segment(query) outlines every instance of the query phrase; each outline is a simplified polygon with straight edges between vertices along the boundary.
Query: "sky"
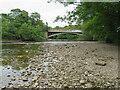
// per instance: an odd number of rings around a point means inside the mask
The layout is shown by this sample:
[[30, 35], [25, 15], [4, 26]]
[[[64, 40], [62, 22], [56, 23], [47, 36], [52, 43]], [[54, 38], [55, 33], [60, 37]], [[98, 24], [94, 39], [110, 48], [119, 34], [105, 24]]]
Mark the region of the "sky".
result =
[[48, 22], [48, 26], [53, 26], [51, 27], [59, 26], [63, 26], [68, 25], [67, 23], [63, 22], [59, 22], [53, 23], [53, 22], [58, 15], [61, 16], [67, 15], [66, 13], [67, 11], [71, 11], [73, 10], [75, 6], [74, 5], [70, 5], [67, 7], [63, 7], [65, 6], [59, 3], [51, 2], [52, 3], [47, 3], [48, 0], [0, 0], [0, 13], [9, 13], [11, 9], [15, 9], [18, 8], [22, 10], [24, 10], [30, 13], [34, 12], [38, 12], [41, 16], [41, 20], [42, 19], [44, 23], [47, 22]]

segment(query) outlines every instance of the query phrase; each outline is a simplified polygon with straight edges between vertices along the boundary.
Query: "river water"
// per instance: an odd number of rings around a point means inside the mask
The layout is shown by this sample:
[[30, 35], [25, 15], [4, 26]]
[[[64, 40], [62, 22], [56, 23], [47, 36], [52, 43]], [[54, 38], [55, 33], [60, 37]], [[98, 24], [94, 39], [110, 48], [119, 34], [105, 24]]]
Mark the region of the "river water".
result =
[[[21, 73], [25, 71], [25, 68], [29, 67], [30, 63], [30, 59], [34, 57], [39, 55], [43, 55], [44, 53], [43, 51], [46, 49], [43, 44], [47, 44], [51, 46], [67, 43], [79, 43], [77, 42], [28, 42], [30, 43], [22, 42], [15, 42], [11, 43], [3, 43], [2, 46], [2, 54], [1, 52], [2, 57], [0, 61], [1, 65], [0, 66], [0, 71], [1, 69], [2, 73], [0, 73], [1, 78], [0, 85], [3, 86], [11, 85], [12, 83], [12, 85], [23, 84], [29, 83], [30, 82], [25, 82], [21, 80], [11, 80], [16, 78], [18, 79], [21, 75]], [[33, 75], [40, 73], [37, 71], [35, 71], [31, 73], [35, 74]], [[45, 62], [42, 64], [46, 65], [49, 63]]]
[[[13, 78], [18, 78], [20, 76], [21, 72], [25, 71], [25, 68], [28, 67], [29, 67], [30, 59], [31, 58], [37, 55], [43, 54], [43, 51], [42, 44], [32, 44], [26, 43], [22, 42], [24, 43], [3, 43], [2, 48], [2, 58], [0, 62], [2, 62], [2, 66], [1, 64], [0, 69], [2, 70], [2, 74], [1, 74], [2, 76], [0, 84], [3, 86], [9, 85], [11, 84], [11, 80]], [[24, 82], [20, 80], [15, 80], [17, 81], [12, 82], [14, 84], [20, 83], [23, 84]], [[36, 73], [35, 71], [34, 73]]]
[[[85, 41], [81, 42], [76, 42], [72, 41], [74, 42], [32, 42], [28, 43], [24, 42], [5, 43], [2, 44], [2, 54], [1, 52], [2, 58], [0, 60], [1, 64], [0, 65], [0, 71], [1, 69], [2, 73], [0, 73], [1, 78], [0, 79], [0, 84], [1, 88], [3, 86], [7, 86], [5, 87], [12, 85], [28, 85], [26, 84], [31, 83], [31, 76], [30, 78], [27, 72], [26, 74], [26, 69], [30, 67], [32, 63], [31, 64], [31, 59], [33, 59], [33, 57], [42, 56], [40, 57], [44, 56], [45, 53], [44, 53], [47, 48], [43, 45], [47, 44], [48, 46], [52, 46], [52, 47], [57, 45], [68, 44], [80, 44], [84, 43], [88, 44], [97, 43], [99, 42], [86, 42], [88, 41], [84, 42]], [[36, 69], [32, 71], [33, 76], [37, 75], [37, 74], [41, 73], [42, 70], [41, 70]], [[49, 62], [44, 62], [42, 63], [44, 66], [47, 66]], [[47, 71], [48, 66], [44, 69]], [[45, 79], [43, 80], [46, 82], [48, 82]], [[27, 76], [27, 79], [24, 77]], [[25, 78], [26, 79], [21, 79], [21, 78]], [[25, 75], [22, 75], [23, 74]]]

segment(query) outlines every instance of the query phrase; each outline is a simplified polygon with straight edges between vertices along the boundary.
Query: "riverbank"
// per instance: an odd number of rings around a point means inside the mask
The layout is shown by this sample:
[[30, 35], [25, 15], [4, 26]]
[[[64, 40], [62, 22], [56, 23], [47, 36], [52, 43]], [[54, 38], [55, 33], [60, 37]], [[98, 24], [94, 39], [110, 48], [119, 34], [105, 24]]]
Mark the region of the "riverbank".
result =
[[[11, 78], [9, 74], [10, 73], [6, 74], [8, 79], [8, 76], [11, 80], [3, 87], [13, 88], [11, 87], [18, 88], [117, 88], [118, 86], [118, 50], [117, 46], [98, 42], [93, 42], [85, 41], [81, 42], [37, 42], [27, 43], [22, 46], [18, 45], [19, 52], [20, 51], [25, 51], [25, 55], [21, 55], [20, 52], [19, 53], [17, 57], [22, 59], [19, 60], [23, 60], [25, 56], [29, 57], [28, 60], [28, 66], [26, 67], [18, 73], [17, 72], [17, 76], [11, 76]], [[13, 51], [11, 47], [11, 52], [15, 52], [14, 51], [14, 47], [17, 52], [17, 47], [15, 47], [14, 46]], [[36, 53], [40, 51], [40, 47], [44, 48], [42, 52], [38, 53]], [[8, 67], [6, 67], [9, 71], [12, 70]], [[17, 60], [16, 59], [12, 59], [12, 62]], [[37, 50], [33, 50], [33, 47], [37, 48], [35, 49]], [[8, 48], [4, 50], [4, 51], [8, 50]], [[16, 62], [16, 65], [19, 65], [19, 63], [17, 64]], [[11, 65], [15, 65], [15, 64], [11, 64]], [[11, 75], [15, 75], [15, 72], [14, 74]], [[30, 53], [34, 52], [33, 53], [33, 54]]]
[[7, 43], [18, 42], [23, 42], [20, 40], [3, 40], [1, 41], [0, 42], [1, 43]]

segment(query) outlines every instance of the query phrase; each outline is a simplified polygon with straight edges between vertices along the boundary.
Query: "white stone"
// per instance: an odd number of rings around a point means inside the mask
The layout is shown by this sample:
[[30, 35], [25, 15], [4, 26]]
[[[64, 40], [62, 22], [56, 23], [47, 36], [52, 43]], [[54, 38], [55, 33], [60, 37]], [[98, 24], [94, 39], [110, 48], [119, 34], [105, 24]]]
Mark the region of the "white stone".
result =
[[90, 83], [88, 83], [84, 85], [88, 88], [91, 88], [92, 86], [92, 84]]
[[83, 84], [85, 83], [85, 80], [80, 80], [80, 83]]
[[40, 84], [36, 83], [35, 82], [35, 86], [38, 86]]

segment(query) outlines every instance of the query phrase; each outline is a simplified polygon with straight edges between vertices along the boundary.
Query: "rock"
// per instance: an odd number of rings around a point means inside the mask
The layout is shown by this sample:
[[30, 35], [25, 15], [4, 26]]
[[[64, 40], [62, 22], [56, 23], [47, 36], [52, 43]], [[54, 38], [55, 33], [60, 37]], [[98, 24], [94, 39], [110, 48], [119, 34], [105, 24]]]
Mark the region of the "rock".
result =
[[7, 77], [10, 77], [10, 75], [7, 75]]
[[40, 83], [35, 83], [35, 86], [38, 86], [39, 84]]
[[63, 87], [65, 88], [69, 88], [67, 84], [64, 84]]
[[6, 69], [11, 69], [9, 67]]
[[104, 61], [98, 61], [94, 64], [101, 66], [105, 66], [106, 64], [106, 62]]
[[120, 77], [116, 77], [116, 79], [120, 79]]
[[21, 87], [21, 85], [18, 85], [18, 87]]
[[87, 52], [84, 54], [87, 55], [89, 53]]
[[80, 80], [81, 85], [82, 84], [85, 84], [85, 80]]
[[3, 88], [3, 90], [7, 87], [3, 86], [0, 86], [0, 90], [2, 90]]
[[28, 82], [25, 86], [29, 87], [30, 85]]
[[109, 82], [105, 83], [109, 86], [110, 86], [110, 83]]
[[90, 83], [88, 83], [84, 85], [88, 88], [92, 88], [92, 84]]
[[26, 73], [24, 70], [22, 73]]
[[41, 70], [41, 68], [37, 68], [37, 70]]
[[59, 78], [59, 80], [63, 80], [63, 78]]
[[95, 50], [92, 50], [92, 52], [95, 52]]
[[49, 58], [51, 55], [50, 53], [47, 54]]
[[14, 86], [13, 85], [9, 85], [9, 88], [13, 88]]
[[22, 80], [22, 77], [19, 77], [18, 80]]
[[100, 73], [95, 73], [94, 75], [96, 76], [100, 76]]
[[32, 79], [32, 81], [34, 81], [38, 79], [37, 75], [36, 77], [35, 75]]
[[85, 56], [84, 58], [81, 58], [81, 60], [85, 60]]
[[21, 72], [21, 76], [24, 76], [26, 74], [22, 73]]
[[23, 78], [23, 81], [28, 81], [28, 78]]
[[55, 78], [51, 78], [52, 82], [53, 81], [57, 80]]
[[65, 57], [60, 57], [59, 60], [63, 60], [64, 58]]
[[27, 75], [31, 75], [33, 73], [29, 71], [28, 70]]
[[8, 85], [12, 85], [12, 83], [8, 83]]
[[66, 48], [71, 48], [68, 46], [66, 46]]
[[10, 79], [13, 81], [14, 81], [17, 79], [15, 78]]
[[94, 56], [99, 56], [96, 54], [94, 54]]

